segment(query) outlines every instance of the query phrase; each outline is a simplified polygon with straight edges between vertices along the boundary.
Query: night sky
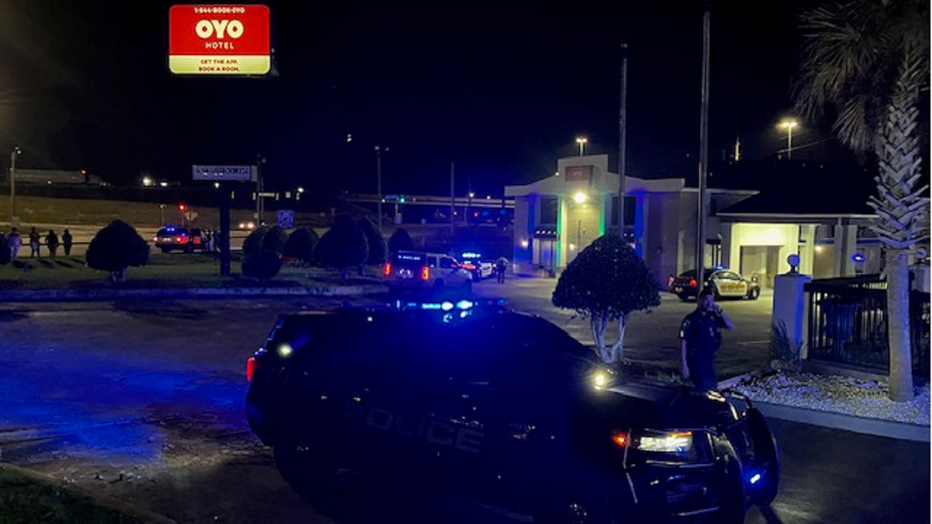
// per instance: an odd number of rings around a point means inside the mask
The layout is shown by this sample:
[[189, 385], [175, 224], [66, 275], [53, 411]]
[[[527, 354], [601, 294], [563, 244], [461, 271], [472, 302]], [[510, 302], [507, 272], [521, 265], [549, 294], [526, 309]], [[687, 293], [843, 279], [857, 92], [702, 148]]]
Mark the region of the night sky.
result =
[[[621, 42], [628, 43], [628, 168], [633, 176], [652, 177], [693, 175], [698, 166], [702, 21], [701, 2], [619, 2], [612, 8], [580, 3], [557, 9], [548, 3], [442, 4], [269, 1], [277, 78], [184, 78], [171, 75], [167, 63], [168, 10], [175, 2], [0, 0], [0, 152], [19, 144], [24, 152], [17, 165], [24, 168], [88, 169], [119, 185], [138, 183], [142, 173], [189, 183], [191, 164], [251, 164], [261, 152], [266, 158], [267, 185], [282, 188], [302, 185], [312, 190], [375, 191], [375, 143], [389, 148], [382, 160], [384, 192], [449, 194], [450, 162], [455, 162], [458, 193], [465, 193], [468, 182], [478, 194], [502, 195], [504, 185], [530, 182], [554, 172], [557, 157], [577, 154], [576, 136], [588, 137], [588, 153], [610, 153], [614, 169], [617, 154]], [[800, 1], [760, 2], [716, 2], [711, 17], [710, 157], [714, 163], [740, 139], [745, 160], [771, 156], [787, 144], [775, 124], [791, 112], [790, 83], [796, 69], [799, 39], [794, 20]], [[850, 158], [820, 123], [803, 122], [794, 134], [794, 146], [819, 145], [794, 151], [794, 157], [846, 160]]]

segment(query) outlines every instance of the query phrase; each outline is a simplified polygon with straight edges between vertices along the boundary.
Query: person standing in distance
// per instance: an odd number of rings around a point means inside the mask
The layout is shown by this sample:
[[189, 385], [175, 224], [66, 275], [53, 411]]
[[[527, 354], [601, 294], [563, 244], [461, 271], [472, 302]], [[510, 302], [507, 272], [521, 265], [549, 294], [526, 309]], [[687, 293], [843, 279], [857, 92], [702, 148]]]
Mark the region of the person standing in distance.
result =
[[697, 298], [697, 308], [686, 316], [682, 323], [679, 337], [681, 341], [681, 374], [684, 379], [691, 379], [697, 390], [708, 391], [717, 389], [717, 380], [714, 363], [716, 353], [721, 343], [720, 328], [733, 329], [735, 325], [715, 302], [714, 290], [710, 287], [705, 287]]

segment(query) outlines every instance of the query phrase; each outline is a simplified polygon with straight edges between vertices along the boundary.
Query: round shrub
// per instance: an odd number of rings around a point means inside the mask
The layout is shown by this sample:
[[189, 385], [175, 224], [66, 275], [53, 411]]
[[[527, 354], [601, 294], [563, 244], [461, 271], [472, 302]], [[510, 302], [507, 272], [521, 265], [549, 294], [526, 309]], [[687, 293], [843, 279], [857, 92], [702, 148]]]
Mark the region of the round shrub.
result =
[[306, 262], [311, 262], [313, 258], [314, 250], [319, 238], [313, 230], [308, 228], [298, 228], [290, 234], [284, 248], [284, 256]]
[[251, 253], [261, 250], [263, 247], [263, 240], [265, 235], [270, 229], [266, 226], [260, 226], [251, 232], [246, 238], [243, 243], [243, 252], [244, 256]]
[[278, 274], [282, 265], [279, 255], [274, 251], [266, 249], [262, 249], [249, 253], [244, 257], [241, 268], [244, 276], [261, 280], [267, 280], [272, 278]]
[[125, 280], [128, 267], [139, 267], [145, 265], [148, 261], [150, 248], [148, 244], [136, 231], [132, 226], [120, 220], [115, 220], [97, 232], [88, 246], [85, 257], [88, 267], [99, 270], [108, 271], [110, 280], [114, 282], [121, 282]]
[[283, 254], [288, 237], [287, 232], [282, 227], [275, 225], [270, 228], [265, 234], [262, 240], [262, 248], [273, 251], [279, 254]]

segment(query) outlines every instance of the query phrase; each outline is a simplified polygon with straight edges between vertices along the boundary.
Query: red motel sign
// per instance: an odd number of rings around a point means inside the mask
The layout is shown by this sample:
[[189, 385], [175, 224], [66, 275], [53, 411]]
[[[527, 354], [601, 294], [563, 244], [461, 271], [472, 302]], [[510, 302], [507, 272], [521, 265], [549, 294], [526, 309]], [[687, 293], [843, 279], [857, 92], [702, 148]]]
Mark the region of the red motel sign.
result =
[[227, 75], [234, 76], [267, 74], [271, 67], [270, 12], [266, 5], [173, 5], [169, 13], [169, 68], [172, 73], [190, 75]]

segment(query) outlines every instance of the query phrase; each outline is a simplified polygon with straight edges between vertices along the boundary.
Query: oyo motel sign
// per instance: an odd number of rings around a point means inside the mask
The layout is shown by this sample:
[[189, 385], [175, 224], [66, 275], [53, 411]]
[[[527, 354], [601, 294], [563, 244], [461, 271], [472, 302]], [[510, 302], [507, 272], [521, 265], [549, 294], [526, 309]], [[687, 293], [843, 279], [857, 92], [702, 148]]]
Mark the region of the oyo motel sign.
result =
[[173, 5], [169, 13], [169, 69], [173, 74], [194, 75], [227, 75], [234, 76], [267, 74], [271, 67], [270, 11], [266, 5]]

